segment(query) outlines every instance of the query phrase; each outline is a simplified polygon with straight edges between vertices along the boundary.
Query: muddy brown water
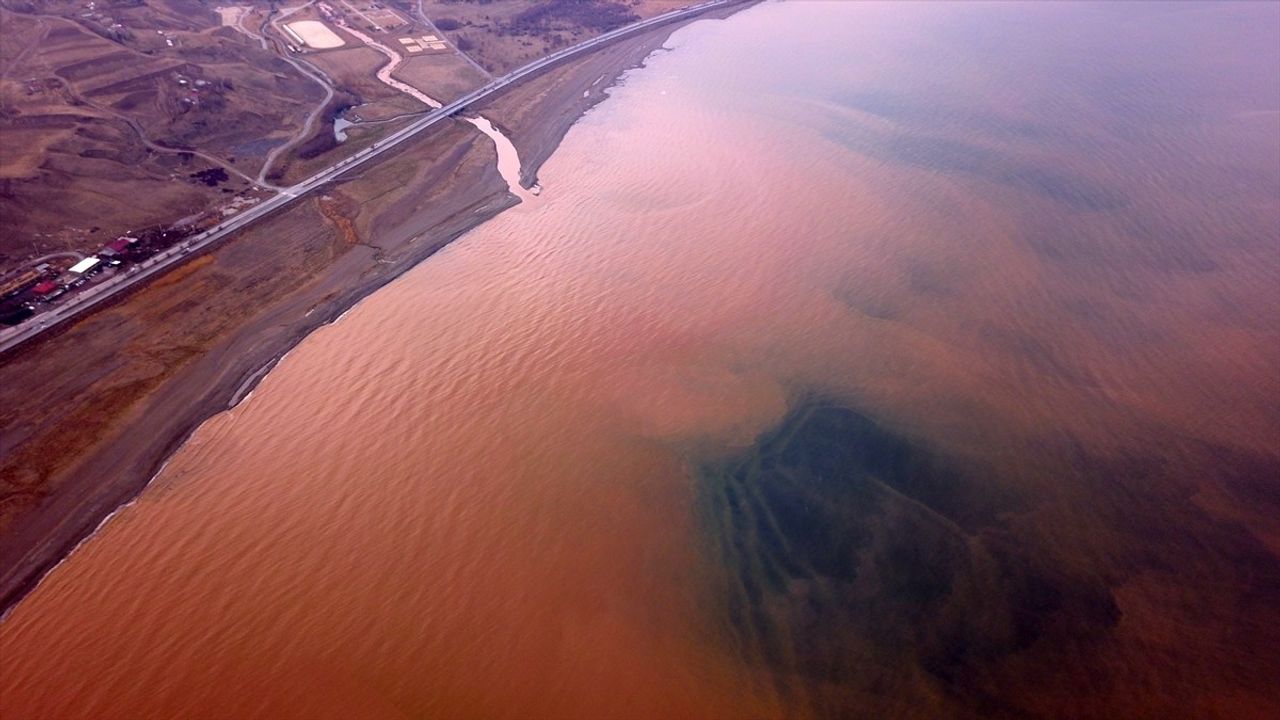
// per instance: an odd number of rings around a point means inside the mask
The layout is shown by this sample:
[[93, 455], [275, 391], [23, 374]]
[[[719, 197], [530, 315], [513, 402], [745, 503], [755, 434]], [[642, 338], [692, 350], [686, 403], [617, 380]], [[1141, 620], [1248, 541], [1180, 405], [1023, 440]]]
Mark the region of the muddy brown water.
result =
[[545, 192], [472, 232], [304, 341], [237, 407], [206, 422], [145, 491], [45, 579], [0, 626], [0, 708], [6, 718], [760, 717], [923, 716], [1263, 716], [1279, 708], [1280, 527], [1280, 5], [1049, 5], [781, 3], [686, 28], [574, 128], [539, 175]]

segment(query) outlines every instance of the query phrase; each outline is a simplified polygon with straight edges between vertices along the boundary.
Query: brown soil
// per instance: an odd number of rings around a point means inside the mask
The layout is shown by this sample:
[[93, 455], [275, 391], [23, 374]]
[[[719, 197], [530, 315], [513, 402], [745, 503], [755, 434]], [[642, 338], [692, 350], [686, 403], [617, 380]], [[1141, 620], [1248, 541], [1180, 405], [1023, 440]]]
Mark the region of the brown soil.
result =
[[0, 214], [0, 270], [12, 268], [32, 257], [62, 250], [92, 251], [117, 235], [146, 226], [173, 221], [213, 207], [249, 184], [238, 176], [213, 188], [192, 180], [190, 175], [216, 166], [198, 157], [159, 152], [147, 147], [141, 136], [167, 148], [199, 150], [254, 175], [271, 143], [294, 135], [323, 94], [317, 85], [244, 34], [223, 26], [209, 7], [186, 0], [156, 0], [134, 6], [105, 2], [91, 12], [81, 3], [50, 0], [38, 5], [6, 1], [0, 9], [0, 23], [6, 39], [0, 52]]
[[[386, 106], [390, 115], [425, 110], [425, 106], [409, 96], [379, 81], [375, 76], [375, 72], [390, 61], [372, 48], [360, 45], [322, 53], [309, 54], [305, 59], [310, 63], [324, 70], [333, 80], [336, 86], [357, 96], [364, 105]], [[368, 114], [368, 109], [362, 108], [364, 114]]]
[[360, 244], [360, 236], [356, 229], [355, 218], [360, 212], [360, 204], [352, 198], [340, 192], [320, 196], [317, 201], [318, 208], [322, 214], [336, 228], [340, 240], [347, 245]]
[[393, 77], [414, 87], [443, 103], [449, 102], [484, 84], [488, 79], [480, 72], [455, 53], [436, 53], [424, 55], [407, 56], [405, 61], [394, 71]]

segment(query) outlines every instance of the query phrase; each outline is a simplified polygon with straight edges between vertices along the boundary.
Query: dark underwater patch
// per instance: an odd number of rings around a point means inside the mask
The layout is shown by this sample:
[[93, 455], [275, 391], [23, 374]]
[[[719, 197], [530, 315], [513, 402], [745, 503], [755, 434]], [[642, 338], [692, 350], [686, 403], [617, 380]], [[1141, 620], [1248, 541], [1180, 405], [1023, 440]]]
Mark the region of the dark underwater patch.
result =
[[872, 89], [854, 91], [835, 96], [834, 101], [848, 108], [901, 124], [934, 131], [956, 128], [991, 137], [1035, 140], [1064, 139], [1063, 131], [1042, 124], [1008, 118], [934, 97], [926, 101], [908, 94]]
[[1020, 499], [999, 488], [981, 468], [962, 467], [852, 409], [820, 398], [801, 403], [778, 427], [736, 458], [701, 467], [698, 480], [700, 520], [713, 558], [725, 569], [722, 610], [738, 653], [775, 677], [780, 693], [824, 717], [894, 710], [924, 682], [985, 711], [1017, 715], [1017, 708], [997, 702], [982, 688], [983, 665], [1026, 648], [1052, 627], [1071, 626], [1073, 635], [1086, 640], [1116, 623], [1119, 614], [1106, 585], [1094, 578], [1074, 577], [1013, 539], [1002, 518], [1022, 506]]
[[1045, 198], [1073, 211], [1088, 212], [1108, 212], [1128, 206], [1130, 201], [1123, 193], [1083, 176], [1048, 167], [989, 146], [913, 130], [885, 132], [854, 126], [847, 126], [828, 131], [828, 137], [854, 151], [879, 160], [950, 175], [968, 176]]

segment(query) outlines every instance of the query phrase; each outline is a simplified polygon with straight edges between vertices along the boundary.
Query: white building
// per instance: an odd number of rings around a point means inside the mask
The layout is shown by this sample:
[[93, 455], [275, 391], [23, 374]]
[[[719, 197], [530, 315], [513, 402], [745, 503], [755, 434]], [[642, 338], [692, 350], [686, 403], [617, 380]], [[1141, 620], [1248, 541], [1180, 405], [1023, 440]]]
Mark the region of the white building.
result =
[[69, 269], [70, 272], [78, 275], [82, 275], [97, 266], [101, 261], [97, 256], [90, 256], [78, 262]]

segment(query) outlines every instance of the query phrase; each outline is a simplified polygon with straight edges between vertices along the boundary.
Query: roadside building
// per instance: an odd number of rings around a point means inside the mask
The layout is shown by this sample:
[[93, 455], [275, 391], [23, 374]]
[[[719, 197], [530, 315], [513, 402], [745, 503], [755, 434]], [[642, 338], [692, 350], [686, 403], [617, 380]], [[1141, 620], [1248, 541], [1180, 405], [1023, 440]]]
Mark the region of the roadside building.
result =
[[75, 275], [84, 276], [94, 270], [102, 261], [96, 256], [90, 256], [78, 262], [68, 270]]
[[0, 298], [18, 294], [36, 283], [41, 278], [41, 273], [36, 270], [28, 269], [0, 283]]
[[57, 291], [61, 287], [55, 281], [49, 280], [45, 280], [32, 287], [32, 292], [39, 297], [46, 297]]
[[136, 240], [127, 236], [121, 236], [104, 246], [99, 254], [106, 257], [113, 257], [125, 251]]

